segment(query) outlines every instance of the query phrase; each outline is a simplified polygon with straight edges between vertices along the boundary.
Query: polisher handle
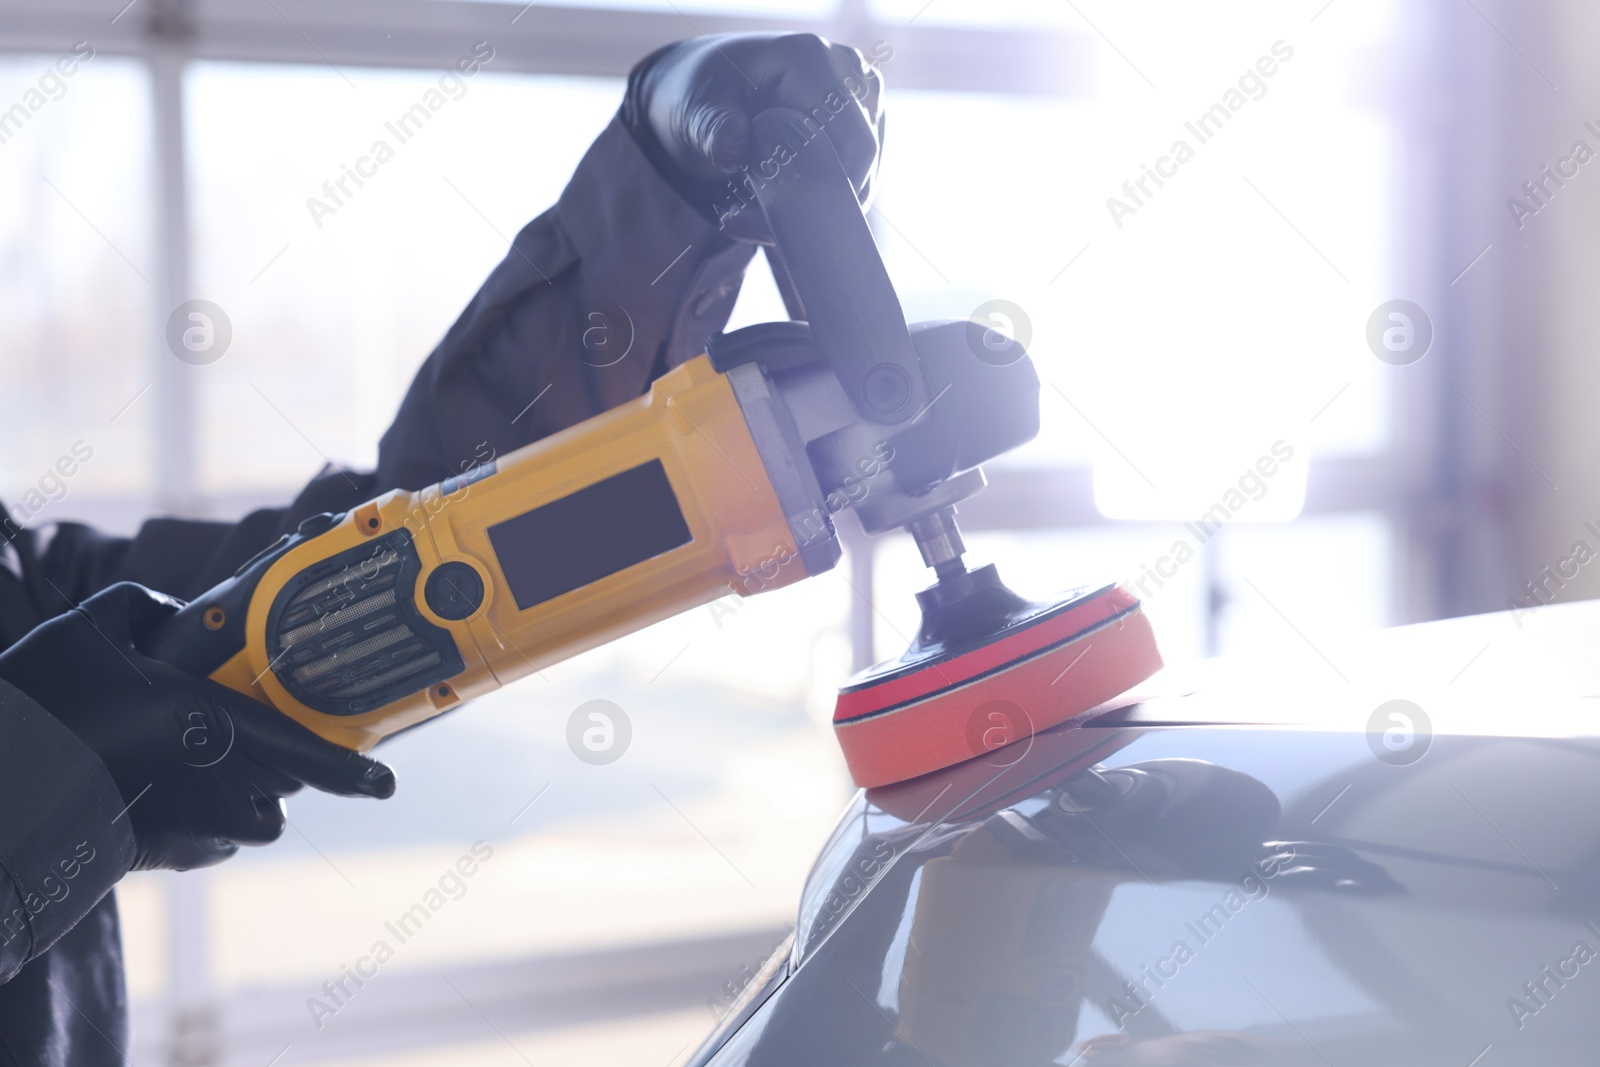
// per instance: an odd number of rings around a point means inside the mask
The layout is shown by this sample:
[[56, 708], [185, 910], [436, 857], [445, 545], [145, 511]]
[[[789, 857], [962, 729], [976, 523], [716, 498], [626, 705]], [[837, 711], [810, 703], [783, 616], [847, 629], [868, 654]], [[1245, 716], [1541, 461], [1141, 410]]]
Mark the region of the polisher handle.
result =
[[859, 203], [849, 175], [819, 119], [792, 109], [772, 108], [754, 117], [750, 169], [758, 200], [822, 351], [862, 417], [877, 423], [897, 424], [910, 418], [924, 406], [924, 384], [902, 309]]

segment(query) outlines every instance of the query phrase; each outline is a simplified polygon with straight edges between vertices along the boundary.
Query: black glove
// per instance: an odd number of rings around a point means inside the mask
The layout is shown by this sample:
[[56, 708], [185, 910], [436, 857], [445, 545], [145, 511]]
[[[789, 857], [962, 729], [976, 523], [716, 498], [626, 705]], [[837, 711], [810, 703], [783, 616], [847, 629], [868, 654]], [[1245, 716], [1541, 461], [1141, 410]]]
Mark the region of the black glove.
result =
[[750, 158], [751, 117], [772, 107], [786, 107], [816, 116], [841, 158], [863, 204], [869, 203], [884, 129], [880, 76], [857, 49], [830, 43], [813, 34], [744, 33], [703, 37], [667, 45], [642, 61], [631, 73], [621, 117], [658, 172], [692, 205], [739, 240], [769, 242], [771, 238], [758, 207], [744, 209], [730, 185]]
[[181, 870], [212, 865], [231, 856], [241, 844], [267, 844], [281, 836], [286, 820], [281, 799], [308, 785], [338, 795], [386, 798], [395, 792], [395, 777], [388, 766], [323, 740], [283, 714], [220, 685], [145, 656], [137, 647], [140, 637], [177, 610], [178, 603], [133, 583], [118, 583], [91, 597], [76, 609], [44, 623], [0, 655], [0, 676], [40, 704], [102, 759], [122, 796], [136, 845], [135, 869], [168, 868]]

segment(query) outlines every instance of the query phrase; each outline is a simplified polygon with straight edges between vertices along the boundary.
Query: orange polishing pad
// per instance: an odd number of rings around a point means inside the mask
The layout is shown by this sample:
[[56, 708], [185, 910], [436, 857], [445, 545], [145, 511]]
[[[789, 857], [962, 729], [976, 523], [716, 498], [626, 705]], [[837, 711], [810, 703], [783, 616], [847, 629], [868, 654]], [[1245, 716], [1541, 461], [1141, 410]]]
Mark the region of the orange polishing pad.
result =
[[925, 640], [899, 660], [881, 663], [851, 678], [839, 692], [834, 719], [835, 730], [855, 782], [865, 788], [907, 780], [978, 756], [1089, 711], [1151, 676], [1163, 665], [1151, 629], [1136, 597], [1114, 584], [1091, 592], [1076, 590], [1055, 600], [1012, 609], [993, 631], [957, 642]]

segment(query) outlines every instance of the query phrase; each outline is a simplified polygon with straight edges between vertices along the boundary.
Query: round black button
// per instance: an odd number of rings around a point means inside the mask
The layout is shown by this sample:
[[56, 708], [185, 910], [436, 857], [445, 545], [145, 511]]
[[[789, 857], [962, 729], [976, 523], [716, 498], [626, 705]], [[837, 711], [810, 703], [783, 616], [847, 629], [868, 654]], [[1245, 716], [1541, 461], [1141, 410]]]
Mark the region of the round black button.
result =
[[477, 571], [468, 564], [451, 560], [435, 568], [426, 579], [424, 593], [426, 602], [432, 611], [442, 618], [453, 621], [465, 619], [474, 613], [483, 602], [484, 584]]

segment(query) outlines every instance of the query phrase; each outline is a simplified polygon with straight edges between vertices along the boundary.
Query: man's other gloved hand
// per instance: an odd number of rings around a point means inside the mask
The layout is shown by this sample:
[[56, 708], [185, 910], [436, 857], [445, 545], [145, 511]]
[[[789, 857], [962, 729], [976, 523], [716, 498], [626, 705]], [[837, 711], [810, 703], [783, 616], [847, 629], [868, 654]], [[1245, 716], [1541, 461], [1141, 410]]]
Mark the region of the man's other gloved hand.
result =
[[852, 179], [862, 204], [869, 203], [884, 129], [881, 78], [857, 49], [830, 43], [813, 34], [746, 33], [703, 37], [666, 46], [640, 62], [631, 75], [621, 114], [624, 122], [658, 171], [699, 211], [738, 240], [769, 242], [771, 238], [758, 206], [744, 209], [729, 185], [749, 160], [752, 117], [769, 108], [785, 106], [827, 121], [823, 126]]
[[286, 819], [282, 799], [306, 785], [337, 795], [387, 798], [396, 790], [393, 772], [386, 765], [327, 742], [281, 713], [222, 686], [147, 657], [137, 647], [140, 637], [176, 611], [177, 603], [134, 583], [121, 583], [102, 590], [77, 608], [38, 627], [0, 656], [0, 674], [75, 733], [105, 763], [126, 805], [136, 847], [135, 869], [204, 867], [229, 858], [241, 844], [268, 844], [282, 835]]

